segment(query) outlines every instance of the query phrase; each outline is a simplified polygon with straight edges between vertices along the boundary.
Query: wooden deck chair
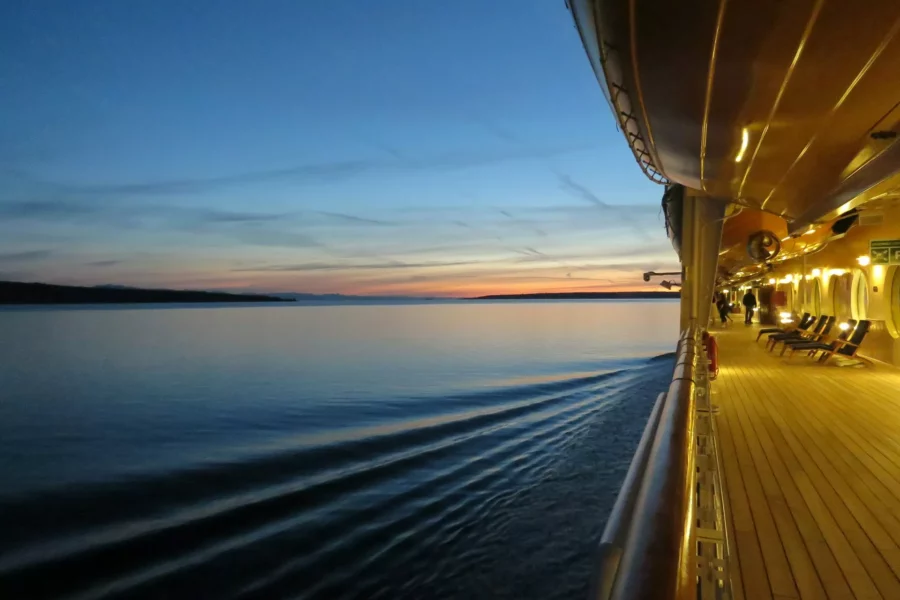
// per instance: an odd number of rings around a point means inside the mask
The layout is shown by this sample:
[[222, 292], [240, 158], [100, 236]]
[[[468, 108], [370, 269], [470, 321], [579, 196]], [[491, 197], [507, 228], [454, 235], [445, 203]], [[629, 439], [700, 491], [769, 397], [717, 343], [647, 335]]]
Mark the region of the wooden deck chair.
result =
[[767, 334], [787, 333], [793, 331], [800, 330], [807, 331], [816, 319], [808, 312], [803, 314], [798, 324], [794, 327], [772, 328], [764, 328], [759, 331], [756, 340], [758, 342], [762, 335]]
[[831, 316], [826, 319], [823, 327], [819, 331], [815, 331], [807, 335], [793, 337], [780, 340], [783, 344], [782, 350], [780, 354], [782, 357], [787, 350], [796, 344], [820, 342], [827, 343], [831, 340], [830, 336], [833, 329], [837, 322], [836, 317]]
[[807, 331], [803, 331], [797, 330], [785, 333], [774, 334], [770, 334], [767, 346], [770, 352], [773, 351], [779, 342], [798, 341], [816, 341], [828, 333], [834, 324], [835, 318], [824, 315], [821, 315], [817, 320], [814, 327]]
[[841, 336], [829, 343], [813, 342], [806, 344], [795, 344], [792, 348], [792, 352], [799, 350], [808, 350], [808, 356], [814, 356], [819, 352], [823, 352], [818, 362], [823, 363], [836, 354], [850, 358], [855, 357], [862, 342], [865, 338], [872, 323], [868, 320], [862, 320], [858, 322], [851, 320], [848, 322], [849, 328], [842, 332]]

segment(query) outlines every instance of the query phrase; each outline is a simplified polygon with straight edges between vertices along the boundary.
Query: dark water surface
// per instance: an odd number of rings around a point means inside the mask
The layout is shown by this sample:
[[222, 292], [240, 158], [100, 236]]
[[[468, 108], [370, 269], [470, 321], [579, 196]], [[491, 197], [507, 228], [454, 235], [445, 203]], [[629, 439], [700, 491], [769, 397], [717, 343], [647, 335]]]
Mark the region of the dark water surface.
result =
[[678, 303], [657, 302], [544, 302], [345, 306], [35, 308], [0, 311], [0, 598], [281, 598], [400, 597], [457, 598], [582, 598], [587, 590], [597, 541], [656, 394], [665, 389], [672, 360], [650, 358], [675, 349]]

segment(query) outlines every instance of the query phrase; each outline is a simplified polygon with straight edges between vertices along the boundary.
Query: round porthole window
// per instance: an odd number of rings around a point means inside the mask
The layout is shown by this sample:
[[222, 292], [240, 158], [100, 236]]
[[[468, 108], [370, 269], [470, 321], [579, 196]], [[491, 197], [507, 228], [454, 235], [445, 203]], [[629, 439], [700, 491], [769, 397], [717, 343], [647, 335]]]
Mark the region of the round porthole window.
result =
[[891, 282], [892, 280], [890, 302], [891, 320], [889, 329], [895, 338], [900, 337], [900, 268], [896, 267], [891, 267], [892, 275]]
[[852, 288], [852, 315], [854, 319], [859, 320], [866, 319], [868, 311], [869, 298], [868, 281], [865, 272], [861, 270], [857, 270], [854, 274]]
[[809, 309], [812, 314], [816, 316], [821, 316], [821, 287], [820, 282], [817, 278], [813, 280], [809, 304]]
[[851, 298], [852, 275], [848, 273], [841, 275], [833, 275], [829, 282], [833, 306], [833, 313], [840, 323], [852, 318]]

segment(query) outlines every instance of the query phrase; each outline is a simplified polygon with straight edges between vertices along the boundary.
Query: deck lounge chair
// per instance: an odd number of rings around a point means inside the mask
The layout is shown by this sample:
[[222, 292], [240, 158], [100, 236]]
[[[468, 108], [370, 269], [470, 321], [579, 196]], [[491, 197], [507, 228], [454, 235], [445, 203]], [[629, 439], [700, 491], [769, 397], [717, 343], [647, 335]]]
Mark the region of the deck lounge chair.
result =
[[830, 342], [830, 335], [837, 321], [836, 317], [830, 315], [826, 320], [823, 326], [816, 331], [812, 332], [808, 335], [784, 338], [780, 340], [783, 344], [782, 350], [780, 354], [783, 356], [786, 350], [792, 347], [796, 344], [819, 342], [825, 343]]
[[818, 342], [812, 342], [792, 345], [791, 354], [799, 350], [809, 350], [809, 356], [815, 356], [817, 352], [822, 352], [819, 362], [823, 363], [836, 354], [851, 358], [855, 357], [862, 342], [870, 329], [871, 323], [868, 319], [857, 322], [851, 319], [848, 323], [850, 327], [841, 333], [839, 337], [830, 343]]
[[770, 334], [767, 344], [769, 351], [773, 351], [779, 342], [798, 341], [818, 341], [823, 335], [827, 335], [834, 323], [836, 318], [822, 315], [817, 320], [814, 327], [807, 331], [796, 330], [785, 333]]
[[809, 312], [803, 314], [799, 322], [796, 327], [768, 328], [764, 328], [759, 331], [756, 339], [757, 343], [762, 335], [767, 334], [787, 333], [792, 331], [801, 330], [808, 330], [816, 319], [814, 315], [813, 317]]

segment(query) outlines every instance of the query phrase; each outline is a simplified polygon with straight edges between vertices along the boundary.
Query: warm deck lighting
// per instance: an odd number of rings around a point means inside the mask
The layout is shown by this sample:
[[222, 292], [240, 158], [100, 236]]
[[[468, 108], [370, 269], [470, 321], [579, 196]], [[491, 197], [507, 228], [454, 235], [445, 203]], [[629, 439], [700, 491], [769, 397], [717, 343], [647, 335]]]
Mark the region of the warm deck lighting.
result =
[[774, 284], [776, 283], [776, 279], [774, 278], [770, 278], [768, 282], [770, 284]]
[[813, 277], [817, 277], [821, 276], [821, 269], [817, 268], [813, 268], [815, 269], [812, 269], [811, 273]]
[[812, 227], [802, 234], [804, 235], [808, 235], [813, 234], [816, 232], [816, 229]]
[[839, 327], [842, 331], [845, 331], [849, 329], [850, 327], [848, 323], [841, 323], [840, 322]]
[[846, 273], [846, 270], [842, 269], [832, 269], [828, 272], [833, 276], [837, 276], [840, 277]]
[[735, 158], [735, 162], [737, 163], [741, 162], [744, 156], [748, 146], [749, 142], [749, 133], [747, 128], [743, 128], [742, 133], [742, 137], [741, 146], [739, 152]]
[[869, 265], [870, 263], [870, 257], [867, 255], [862, 255], [857, 258], [857, 261], [860, 266], [865, 267]]
[[784, 283], [791, 283], [793, 280], [793, 276], [790, 274], [789, 274], [785, 276], [782, 281]]

